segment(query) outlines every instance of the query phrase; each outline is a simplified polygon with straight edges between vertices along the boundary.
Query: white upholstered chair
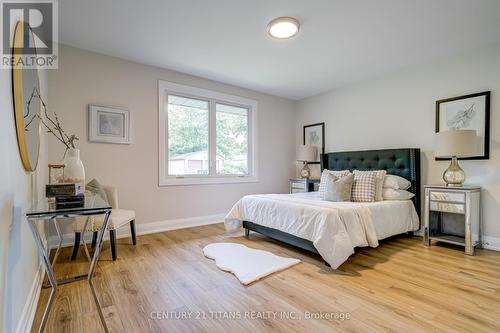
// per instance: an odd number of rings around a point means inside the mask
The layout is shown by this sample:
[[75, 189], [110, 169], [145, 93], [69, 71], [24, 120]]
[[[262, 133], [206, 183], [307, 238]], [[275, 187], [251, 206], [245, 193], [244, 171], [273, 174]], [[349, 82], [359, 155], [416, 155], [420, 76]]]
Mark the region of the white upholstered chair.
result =
[[[112, 211], [110, 215], [108, 225], [112, 255], [112, 259], [116, 260], [117, 256], [116, 245], [116, 230], [121, 227], [127, 224], [130, 225], [132, 241], [133, 245], [136, 245], [135, 218], [135, 212], [131, 210], [120, 209], [118, 205], [118, 196], [116, 188], [109, 186], [103, 186], [105, 192], [109, 203], [112, 207]], [[81, 240], [82, 232], [85, 224], [86, 218], [76, 218], [73, 224], [73, 229], [75, 233], [75, 239], [73, 251], [71, 259], [72, 261], [76, 258]], [[92, 243], [92, 247], [95, 247], [98, 232], [103, 228], [104, 216], [91, 216], [87, 226], [87, 231], [93, 232]]]

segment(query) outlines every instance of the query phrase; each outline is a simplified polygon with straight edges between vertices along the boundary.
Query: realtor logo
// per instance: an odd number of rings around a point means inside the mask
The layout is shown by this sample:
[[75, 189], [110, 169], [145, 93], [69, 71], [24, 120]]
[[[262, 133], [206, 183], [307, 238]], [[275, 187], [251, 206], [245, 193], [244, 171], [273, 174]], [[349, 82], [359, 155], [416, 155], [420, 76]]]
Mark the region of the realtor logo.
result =
[[1, 29], [1, 53], [0, 68], [40, 68], [42, 69], [57, 68], [58, 33], [57, 20], [57, 0], [25, 1], [13, 1], [1, 0], [1, 16], [2, 20]]

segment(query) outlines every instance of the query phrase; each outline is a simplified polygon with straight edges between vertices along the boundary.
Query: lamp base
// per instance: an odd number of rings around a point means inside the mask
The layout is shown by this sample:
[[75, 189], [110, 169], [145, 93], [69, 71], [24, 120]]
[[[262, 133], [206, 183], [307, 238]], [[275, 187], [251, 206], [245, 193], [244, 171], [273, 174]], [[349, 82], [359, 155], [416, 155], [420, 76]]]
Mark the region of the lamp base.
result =
[[459, 166], [458, 160], [456, 156], [453, 156], [450, 165], [447, 169], [443, 174], [443, 179], [445, 182], [447, 186], [454, 187], [458, 187], [462, 186], [465, 181], [465, 173], [463, 169]]
[[301, 178], [306, 179], [308, 179], [310, 176], [310, 169], [307, 162], [304, 162], [304, 165], [301, 171], [300, 172]]

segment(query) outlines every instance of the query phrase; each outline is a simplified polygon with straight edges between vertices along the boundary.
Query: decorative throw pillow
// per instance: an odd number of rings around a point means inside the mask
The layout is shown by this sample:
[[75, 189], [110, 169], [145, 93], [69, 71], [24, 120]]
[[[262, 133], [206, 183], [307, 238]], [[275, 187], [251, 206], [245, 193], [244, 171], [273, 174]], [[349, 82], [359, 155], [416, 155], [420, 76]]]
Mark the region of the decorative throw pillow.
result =
[[356, 170], [354, 172], [354, 180], [352, 190], [351, 200], [354, 202], [371, 202], [375, 201], [375, 197], [377, 180], [375, 172], [360, 172]]
[[324, 169], [322, 173], [320, 180], [320, 182], [318, 192], [320, 197], [324, 199], [326, 188], [326, 178], [328, 174], [332, 174], [334, 176], [339, 178], [342, 177], [346, 176], [350, 174], [350, 170], [345, 170], [337, 171]]
[[415, 195], [415, 194], [405, 190], [398, 190], [390, 188], [386, 188], [384, 189], [383, 190], [383, 196], [384, 200], [408, 200], [412, 199]]
[[107, 203], [108, 203], [108, 199], [105, 191], [103, 187], [96, 179], [92, 179], [89, 183], [86, 184], [86, 190], [87, 190], [99, 196]]
[[325, 195], [322, 199], [329, 201], [337, 202], [346, 201], [350, 201], [353, 182], [354, 180], [354, 175], [352, 174], [342, 177], [336, 177], [331, 174], [327, 174], [326, 178], [326, 188]]
[[401, 190], [406, 190], [411, 187], [411, 182], [404, 178], [399, 176], [393, 175], [386, 175], [385, 177], [384, 184], [383, 188], [391, 188], [396, 190], [400, 189]]
[[384, 170], [376, 170], [364, 171], [356, 170], [353, 172], [362, 173], [374, 173], [376, 176], [376, 184], [375, 201], [382, 201], [383, 199], [382, 192], [384, 184], [384, 180], [386, 175], [386, 171]]

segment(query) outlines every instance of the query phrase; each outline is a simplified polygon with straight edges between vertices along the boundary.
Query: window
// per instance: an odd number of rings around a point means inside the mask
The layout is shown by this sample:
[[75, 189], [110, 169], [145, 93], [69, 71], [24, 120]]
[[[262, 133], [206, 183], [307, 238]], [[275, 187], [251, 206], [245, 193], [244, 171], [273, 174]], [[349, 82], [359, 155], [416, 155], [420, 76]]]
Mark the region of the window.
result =
[[257, 102], [249, 99], [163, 81], [159, 81], [159, 185], [183, 185], [246, 182], [257, 181], [256, 154], [256, 128]]

